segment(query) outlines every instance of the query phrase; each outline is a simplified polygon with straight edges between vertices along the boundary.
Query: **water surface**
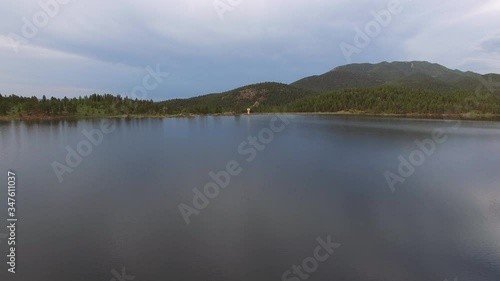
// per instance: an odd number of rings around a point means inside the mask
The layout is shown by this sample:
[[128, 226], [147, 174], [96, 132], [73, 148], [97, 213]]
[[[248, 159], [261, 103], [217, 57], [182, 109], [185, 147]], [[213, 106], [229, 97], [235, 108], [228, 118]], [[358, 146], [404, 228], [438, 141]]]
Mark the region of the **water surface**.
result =
[[[112, 271], [121, 272], [122, 268], [137, 281], [184, 280], [282, 280], [282, 274], [312, 255], [318, 239], [330, 236], [340, 247], [312, 273], [308, 273], [308, 280], [393, 281], [449, 280], [500, 281], [500, 123], [470, 121], [461, 123], [431, 120], [327, 116], [281, 116], [289, 121], [250, 162], [250, 154], [239, 154], [238, 147], [249, 138], [272, 128], [270, 122], [275, 116], [256, 116], [179, 118], [175, 119], [111, 119], [113, 128], [70, 173], [65, 173], [60, 183], [52, 165], [55, 161], [66, 166], [67, 146], [75, 150], [86, 138], [82, 131], [101, 128], [100, 120], [0, 123], [0, 181], [5, 188], [7, 170], [16, 171], [18, 184], [18, 266], [16, 275], [8, 274], [6, 263], [7, 245], [4, 239], [0, 244], [1, 280], [35, 280], [42, 281], [75, 280], [109, 281], [114, 278]], [[214, 181], [208, 173], [224, 170], [229, 161], [236, 161], [242, 171], [197, 215], [192, 215], [188, 226], [177, 207], [182, 203], [192, 206], [193, 190]], [[445, 138], [404, 183], [398, 183], [392, 193], [384, 176], [388, 170], [397, 174], [400, 156], [406, 159], [417, 149], [416, 140], [431, 139], [435, 129], [442, 129]], [[7, 218], [6, 191], [0, 193], [0, 216]]]

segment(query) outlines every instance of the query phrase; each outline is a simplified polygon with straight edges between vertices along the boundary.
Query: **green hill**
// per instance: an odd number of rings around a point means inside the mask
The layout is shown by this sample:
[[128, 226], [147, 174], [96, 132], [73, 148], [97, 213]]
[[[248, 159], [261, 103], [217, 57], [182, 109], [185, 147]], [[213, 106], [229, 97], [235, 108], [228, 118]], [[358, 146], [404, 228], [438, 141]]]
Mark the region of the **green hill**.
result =
[[242, 87], [227, 92], [216, 94], [212, 94], [186, 99], [177, 99], [164, 102], [169, 114], [177, 114], [186, 113], [203, 114], [224, 113], [228, 112], [241, 113], [246, 112], [246, 109], [251, 107], [253, 112], [267, 112], [274, 111], [276, 107], [289, 103], [298, 99], [317, 94], [317, 93], [311, 90], [302, 89], [280, 83], [266, 82]]
[[461, 89], [470, 89], [474, 87], [478, 84], [478, 78], [482, 75], [471, 72], [463, 72], [459, 70], [452, 70], [440, 65], [427, 62], [415, 61], [410, 62], [384, 62], [376, 64], [351, 64], [338, 67], [331, 71], [324, 74], [305, 78], [291, 84], [293, 86], [306, 89], [328, 91], [350, 88], [362, 88], [374, 86], [389, 85], [403, 86], [408, 88], [423, 89], [428, 89], [442, 91], [447, 91]]
[[387, 84], [390, 85], [406, 87], [412, 89], [423, 89], [439, 91], [449, 91], [459, 89], [455, 86], [437, 79], [425, 74], [421, 73], [415, 73], [398, 80]]
[[186, 99], [177, 99], [159, 102], [140, 100], [108, 94], [100, 95], [95, 94], [83, 97], [68, 99], [25, 97], [0, 95], [0, 116], [7, 118], [28, 118], [37, 119], [57, 117], [155, 116], [194, 114], [246, 113], [248, 107], [254, 112], [345, 112], [377, 114], [466, 114], [470, 116], [500, 115], [500, 107], [499, 74], [482, 75], [475, 73], [449, 69], [438, 64], [415, 62], [384, 62], [377, 64], [352, 64], [338, 67], [324, 74], [305, 78], [289, 85], [271, 82], [249, 85], [225, 92], [205, 95]]
[[380, 87], [357, 89], [345, 89], [329, 93], [308, 97], [292, 102], [287, 105], [287, 110], [291, 112], [349, 112], [375, 114], [411, 114], [419, 115], [466, 114], [471, 116], [478, 115], [496, 115], [500, 114], [500, 90], [494, 94], [490, 94], [485, 91], [479, 93], [473, 90], [456, 90], [446, 93], [425, 89], [411, 89], [403, 87], [391, 86], [378, 86]]
[[353, 88], [370, 87], [382, 85], [385, 81], [372, 77], [365, 73], [354, 73], [349, 71], [339, 70], [334, 70], [329, 72], [322, 75], [305, 78], [291, 84], [291, 86], [312, 90], [321, 91], [328, 91], [341, 89], [348, 88]]

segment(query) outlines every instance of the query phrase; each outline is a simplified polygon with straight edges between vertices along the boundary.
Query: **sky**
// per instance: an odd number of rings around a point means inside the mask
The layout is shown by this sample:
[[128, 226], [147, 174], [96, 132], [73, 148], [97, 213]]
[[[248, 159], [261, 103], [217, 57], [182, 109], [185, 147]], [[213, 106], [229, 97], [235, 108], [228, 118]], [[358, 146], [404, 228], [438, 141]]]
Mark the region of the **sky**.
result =
[[307, 76], [321, 74], [341, 65], [352, 63], [423, 60], [441, 64], [452, 69], [469, 70], [483, 74], [500, 72], [500, 0], [391, 0], [387, 1], [359, 0], [171, 0], [2, 0], [0, 4], [0, 93], [6, 95], [70, 97], [108, 93], [144, 99], [163, 100], [196, 96], [225, 91], [249, 84], [268, 81], [290, 83]]

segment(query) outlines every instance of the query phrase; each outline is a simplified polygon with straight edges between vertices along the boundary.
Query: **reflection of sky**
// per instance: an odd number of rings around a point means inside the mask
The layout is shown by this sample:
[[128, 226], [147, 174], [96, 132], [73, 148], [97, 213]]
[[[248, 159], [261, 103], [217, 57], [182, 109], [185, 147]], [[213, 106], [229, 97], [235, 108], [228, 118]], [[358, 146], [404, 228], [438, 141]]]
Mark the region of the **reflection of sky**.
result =
[[[313, 275], [312, 280], [400, 280], [411, 281], [452, 279], [456, 276], [465, 281], [497, 281], [499, 276], [500, 194], [498, 123], [466, 122], [448, 137], [413, 175], [391, 193], [383, 176], [385, 171], [397, 168], [399, 155], [406, 157], [415, 149], [414, 140], [428, 138], [434, 129], [451, 125], [444, 121], [322, 116], [297, 116], [250, 164], [236, 151], [239, 144], [269, 125], [270, 116], [242, 116], [163, 119], [116, 119], [117, 128], [60, 184], [49, 165], [53, 161], [64, 161], [66, 144], [74, 147], [83, 137], [82, 129], [98, 128], [99, 121], [62, 122], [0, 125], [0, 170], [16, 169], [22, 186], [23, 242], [26, 246], [20, 249], [24, 268], [21, 277], [49, 277], [53, 280], [71, 279], [75, 272], [85, 280], [109, 280], [110, 269], [127, 266], [127, 271], [141, 280], [161, 280], [168, 276], [175, 280], [279, 280], [283, 272], [312, 254], [317, 238], [332, 235], [332, 241], [343, 244]], [[242, 174], [231, 179], [231, 184], [186, 226], [177, 207], [180, 202], [189, 203], [193, 196], [192, 188], [203, 187], [209, 180], [208, 172], [222, 170], [230, 159], [238, 161], [243, 169]], [[48, 269], [43, 260], [60, 263], [62, 270]]]

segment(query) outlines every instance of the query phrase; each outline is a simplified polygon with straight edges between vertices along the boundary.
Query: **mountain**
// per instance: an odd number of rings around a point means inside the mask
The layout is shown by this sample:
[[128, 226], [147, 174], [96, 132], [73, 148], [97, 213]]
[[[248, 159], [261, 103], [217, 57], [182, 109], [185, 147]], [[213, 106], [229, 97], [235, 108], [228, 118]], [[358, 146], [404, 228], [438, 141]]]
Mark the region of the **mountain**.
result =
[[360, 114], [390, 114], [413, 115], [428, 116], [451, 115], [458, 115], [466, 117], [481, 116], [496, 116], [500, 115], [500, 91], [493, 94], [485, 91], [479, 93], [474, 90], [456, 90], [445, 93], [426, 89], [411, 89], [389, 85], [370, 88], [346, 89], [303, 98], [287, 105], [287, 110], [293, 112], [348, 112]]
[[[334, 110], [349, 110], [353, 109], [367, 111], [372, 106], [376, 112], [393, 113], [405, 108], [409, 112], [416, 112], [435, 113], [445, 110], [446, 106], [454, 102], [461, 105], [465, 112], [477, 110], [491, 113], [496, 111], [497, 99], [488, 99], [496, 107], [486, 107], [478, 108], [467, 106], [458, 98], [464, 95], [473, 96], [476, 89], [485, 81], [500, 81], [500, 74], [481, 75], [476, 73], [450, 69], [441, 65], [427, 62], [414, 61], [412, 62], [384, 62], [376, 64], [351, 64], [338, 67], [322, 75], [311, 76], [300, 80], [289, 85], [270, 82], [250, 85], [222, 93], [206, 95], [192, 98], [167, 101], [164, 105], [169, 113], [175, 114], [182, 113], [191, 113], [200, 114], [233, 112], [240, 113], [251, 107], [253, 112], [283, 112], [293, 110], [301, 111]], [[409, 103], [404, 106], [400, 106], [405, 99]], [[443, 93], [447, 94], [445, 101], [441, 97]], [[393, 91], [398, 95], [388, 95]], [[424, 106], [424, 108], [414, 107], [414, 105]], [[327, 97], [322, 93], [331, 93]], [[365, 106], [359, 108], [360, 103]]]
[[415, 89], [424, 89], [440, 91], [449, 91], [457, 89], [457, 85], [452, 85], [430, 76], [423, 73], [414, 73], [395, 81], [387, 84], [390, 84], [408, 88]]
[[306, 89], [317, 91], [328, 91], [349, 88], [372, 87], [382, 85], [386, 81], [375, 78], [365, 73], [356, 73], [346, 70], [334, 70], [322, 75], [308, 77], [291, 84], [291, 86]]
[[134, 100], [108, 94], [102, 95], [95, 94], [81, 98], [45, 99], [39, 100], [35, 97], [4, 96], [0, 95], [0, 118], [30, 118], [34, 119], [58, 117], [152, 116], [201, 114], [246, 113], [246, 108], [251, 108], [253, 112], [333, 112], [361, 114], [391, 114], [435, 116], [449, 114], [471, 117], [488, 116], [500, 116], [500, 74], [481, 75], [476, 73], [449, 69], [438, 64], [414, 61], [412, 62], [384, 62], [377, 64], [352, 64], [338, 67], [324, 74], [305, 78], [289, 85], [280, 83], [268, 82], [250, 85], [221, 93], [217, 93], [186, 99], [179, 99], [157, 102], [142, 100]]
[[199, 114], [215, 113], [234, 112], [246, 112], [246, 108], [252, 108], [252, 111], [263, 112], [281, 105], [287, 104], [291, 102], [308, 96], [318, 94], [314, 91], [300, 88], [284, 84], [271, 82], [265, 82], [246, 86], [222, 93], [211, 94], [187, 99], [177, 99], [164, 102], [164, 106], [166, 106], [169, 113], [180, 113], [185, 112]]
[[350, 88], [361, 88], [385, 85], [394, 85], [418, 89], [428, 89], [432, 90], [445, 91], [461, 89], [472, 89], [476, 87], [478, 83], [478, 78], [483, 75], [471, 72], [465, 72], [458, 70], [452, 70], [438, 64], [421, 61], [413, 61], [409, 62], [384, 62], [376, 64], [352, 64], [341, 66], [321, 75], [312, 76], [302, 79], [291, 84], [293, 86], [310, 90], [329, 91]]

